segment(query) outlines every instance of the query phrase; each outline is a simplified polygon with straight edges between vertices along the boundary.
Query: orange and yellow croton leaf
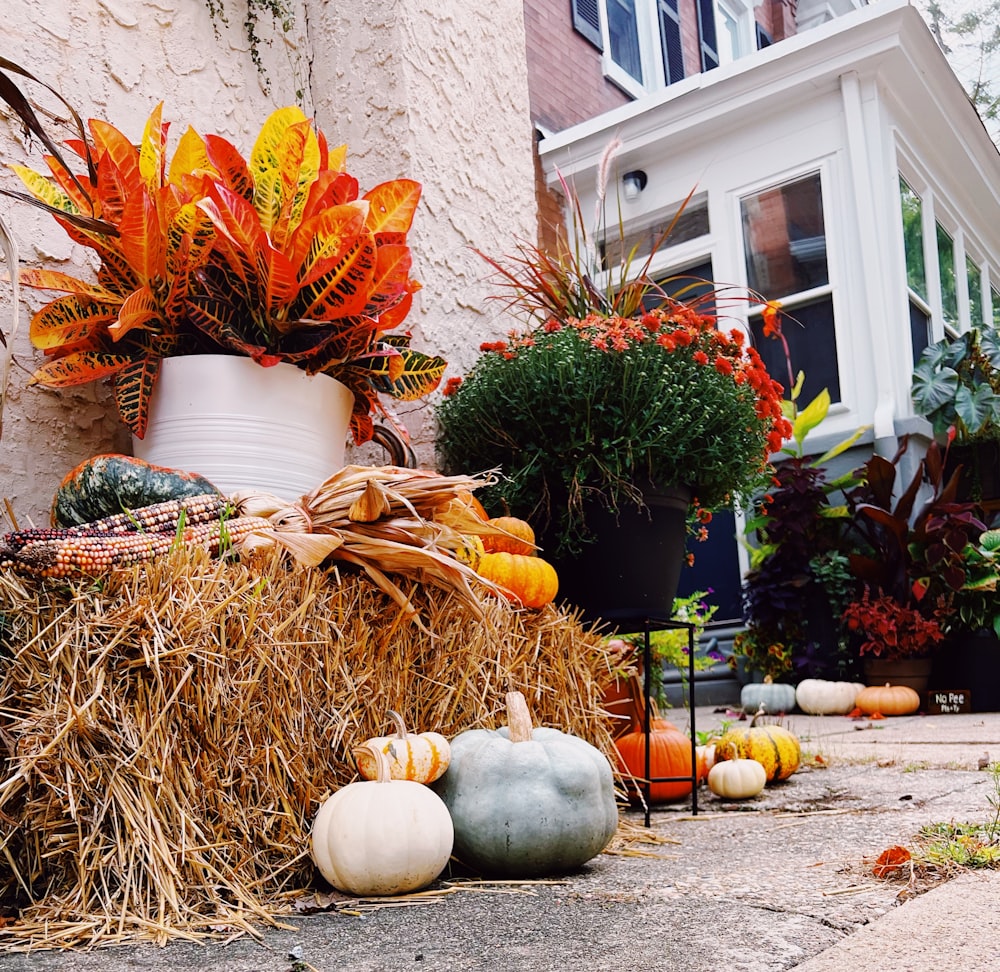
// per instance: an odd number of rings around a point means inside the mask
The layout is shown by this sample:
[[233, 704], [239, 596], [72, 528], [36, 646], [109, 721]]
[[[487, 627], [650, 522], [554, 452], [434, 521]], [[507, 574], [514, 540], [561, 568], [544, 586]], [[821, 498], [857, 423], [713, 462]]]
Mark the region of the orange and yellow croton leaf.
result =
[[99, 380], [114, 374], [130, 363], [130, 357], [105, 352], [93, 351], [84, 351], [71, 353], [47, 362], [35, 371], [29, 384], [39, 384], [52, 388], [73, 386]]
[[47, 303], [32, 317], [29, 328], [29, 337], [35, 347], [46, 352], [76, 344], [106, 330], [117, 319], [121, 301], [107, 302], [77, 294], [68, 294]]
[[421, 184], [413, 180], [400, 179], [378, 185], [363, 196], [370, 205], [367, 227], [372, 233], [406, 233], [410, 228], [421, 194]]

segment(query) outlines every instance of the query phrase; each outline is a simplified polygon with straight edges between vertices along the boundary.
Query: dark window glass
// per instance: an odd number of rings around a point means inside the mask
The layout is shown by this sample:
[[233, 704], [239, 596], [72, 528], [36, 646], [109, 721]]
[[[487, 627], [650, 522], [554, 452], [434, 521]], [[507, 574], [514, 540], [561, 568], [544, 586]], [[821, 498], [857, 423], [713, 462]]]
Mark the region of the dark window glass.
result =
[[954, 242], [950, 234], [938, 223], [936, 227], [936, 233], [943, 316], [945, 323], [957, 328], [959, 322]]
[[930, 319], [928, 314], [912, 301], [909, 301], [909, 316], [912, 352], [914, 365], [918, 362], [923, 351], [929, 345], [929, 331]]
[[923, 242], [922, 217], [922, 204], [920, 199], [904, 180], [900, 179], [900, 194], [903, 224], [904, 244], [908, 286], [926, 302], [928, 298], [925, 269]]
[[981, 327], [984, 323], [983, 290], [983, 283], [982, 270], [970, 258], [966, 256], [966, 267], [970, 317], [970, 327]]
[[608, 27], [611, 56], [615, 63], [642, 85], [643, 79], [635, 5], [635, 0], [607, 0]]
[[[805, 374], [804, 386], [798, 401], [808, 403], [826, 387], [832, 402], [839, 402], [841, 398], [832, 298], [828, 296], [798, 307], [781, 316], [782, 332], [788, 344], [793, 378], [801, 371]], [[770, 375], [788, 391], [789, 385], [788, 367], [781, 340], [763, 337], [763, 320], [758, 316], [750, 319], [750, 324], [754, 345], [760, 354]]]

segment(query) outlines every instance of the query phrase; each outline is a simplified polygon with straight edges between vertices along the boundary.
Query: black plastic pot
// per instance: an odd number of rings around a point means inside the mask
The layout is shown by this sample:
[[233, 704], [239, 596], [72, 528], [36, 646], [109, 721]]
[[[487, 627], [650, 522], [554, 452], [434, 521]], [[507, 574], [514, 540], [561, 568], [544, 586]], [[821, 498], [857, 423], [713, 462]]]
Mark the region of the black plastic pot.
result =
[[670, 618], [685, 557], [686, 521], [691, 499], [690, 489], [668, 488], [644, 492], [645, 511], [635, 507], [624, 509], [616, 516], [595, 502], [585, 509], [587, 526], [597, 535], [595, 542], [587, 544], [577, 556], [556, 557], [551, 551], [553, 538], [542, 537], [542, 555], [554, 565], [559, 575], [560, 586], [557, 598], [581, 609], [585, 621], [607, 620], [623, 630], [637, 630], [648, 620], [666, 620]]

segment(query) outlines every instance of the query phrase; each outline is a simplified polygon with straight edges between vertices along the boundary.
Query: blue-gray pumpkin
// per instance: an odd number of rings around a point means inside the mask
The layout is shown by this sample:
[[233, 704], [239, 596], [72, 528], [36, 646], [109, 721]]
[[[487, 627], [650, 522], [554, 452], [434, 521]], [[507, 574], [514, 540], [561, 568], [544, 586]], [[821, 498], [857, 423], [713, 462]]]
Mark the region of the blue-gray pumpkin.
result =
[[768, 714], [786, 713], [794, 710], [796, 703], [796, 693], [795, 686], [785, 683], [773, 682], [770, 676], [766, 676], [763, 683], [751, 683], [744, 686], [741, 690], [741, 706], [745, 712], [756, 712], [762, 710]]
[[507, 695], [508, 726], [493, 730], [467, 730], [451, 740], [451, 760], [447, 772], [433, 785], [451, 813], [455, 832], [454, 855], [463, 863], [485, 875], [524, 878], [571, 872], [602, 851], [616, 831], [618, 824], [612, 769], [605, 755], [583, 739], [551, 728], [533, 728], [525, 699], [518, 691]]

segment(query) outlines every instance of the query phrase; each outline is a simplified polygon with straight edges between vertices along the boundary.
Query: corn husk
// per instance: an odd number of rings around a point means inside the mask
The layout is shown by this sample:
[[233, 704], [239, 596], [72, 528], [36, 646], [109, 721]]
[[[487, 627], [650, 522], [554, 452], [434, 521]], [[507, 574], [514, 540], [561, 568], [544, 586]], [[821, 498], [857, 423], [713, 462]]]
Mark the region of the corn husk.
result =
[[433, 638], [433, 629], [426, 626], [396, 578], [404, 577], [457, 594], [477, 618], [483, 618], [483, 593], [499, 590], [454, 556], [468, 534], [503, 533], [474, 515], [460, 497], [491, 481], [487, 478], [471, 476], [445, 476], [430, 470], [395, 467], [347, 466], [293, 504], [258, 490], [241, 490], [230, 495], [237, 515], [265, 517], [273, 525], [273, 532], [257, 535], [244, 544], [244, 549], [256, 549], [273, 544], [283, 548], [302, 566], [316, 566], [330, 559], [359, 566], [377, 586], [395, 600], [406, 616]]
[[464, 729], [503, 723], [505, 692], [515, 687], [526, 694], [535, 723], [573, 732], [612, 754], [608, 720], [599, 707], [599, 683], [612, 665], [600, 637], [551, 605], [539, 612], [516, 610], [500, 599], [485, 596], [475, 612], [457, 591], [397, 577], [398, 585], [435, 637], [407, 622], [406, 612], [364, 574], [342, 565], [327, 569], [295, 569], [275, 550], [247, 556], [243, 561], [213, 561], [200, 551], [179, 550], [150, 564], [72, 583], [38, 580], [0, 570], [0, 750], [5, 758], [0, 788], [0, 899], [10, 909], [0, 927], [0, 949], [26, 949], [257, 934], [262, 926], [281, 924], [299, 895], [315, 895], [322, 887], [308, 854], [308, 828], [323, 799], [355, 777], [350, 748], [388, 729], [387, 710], [395, 709], [415, 731], [436, 730], [450, 737]]

